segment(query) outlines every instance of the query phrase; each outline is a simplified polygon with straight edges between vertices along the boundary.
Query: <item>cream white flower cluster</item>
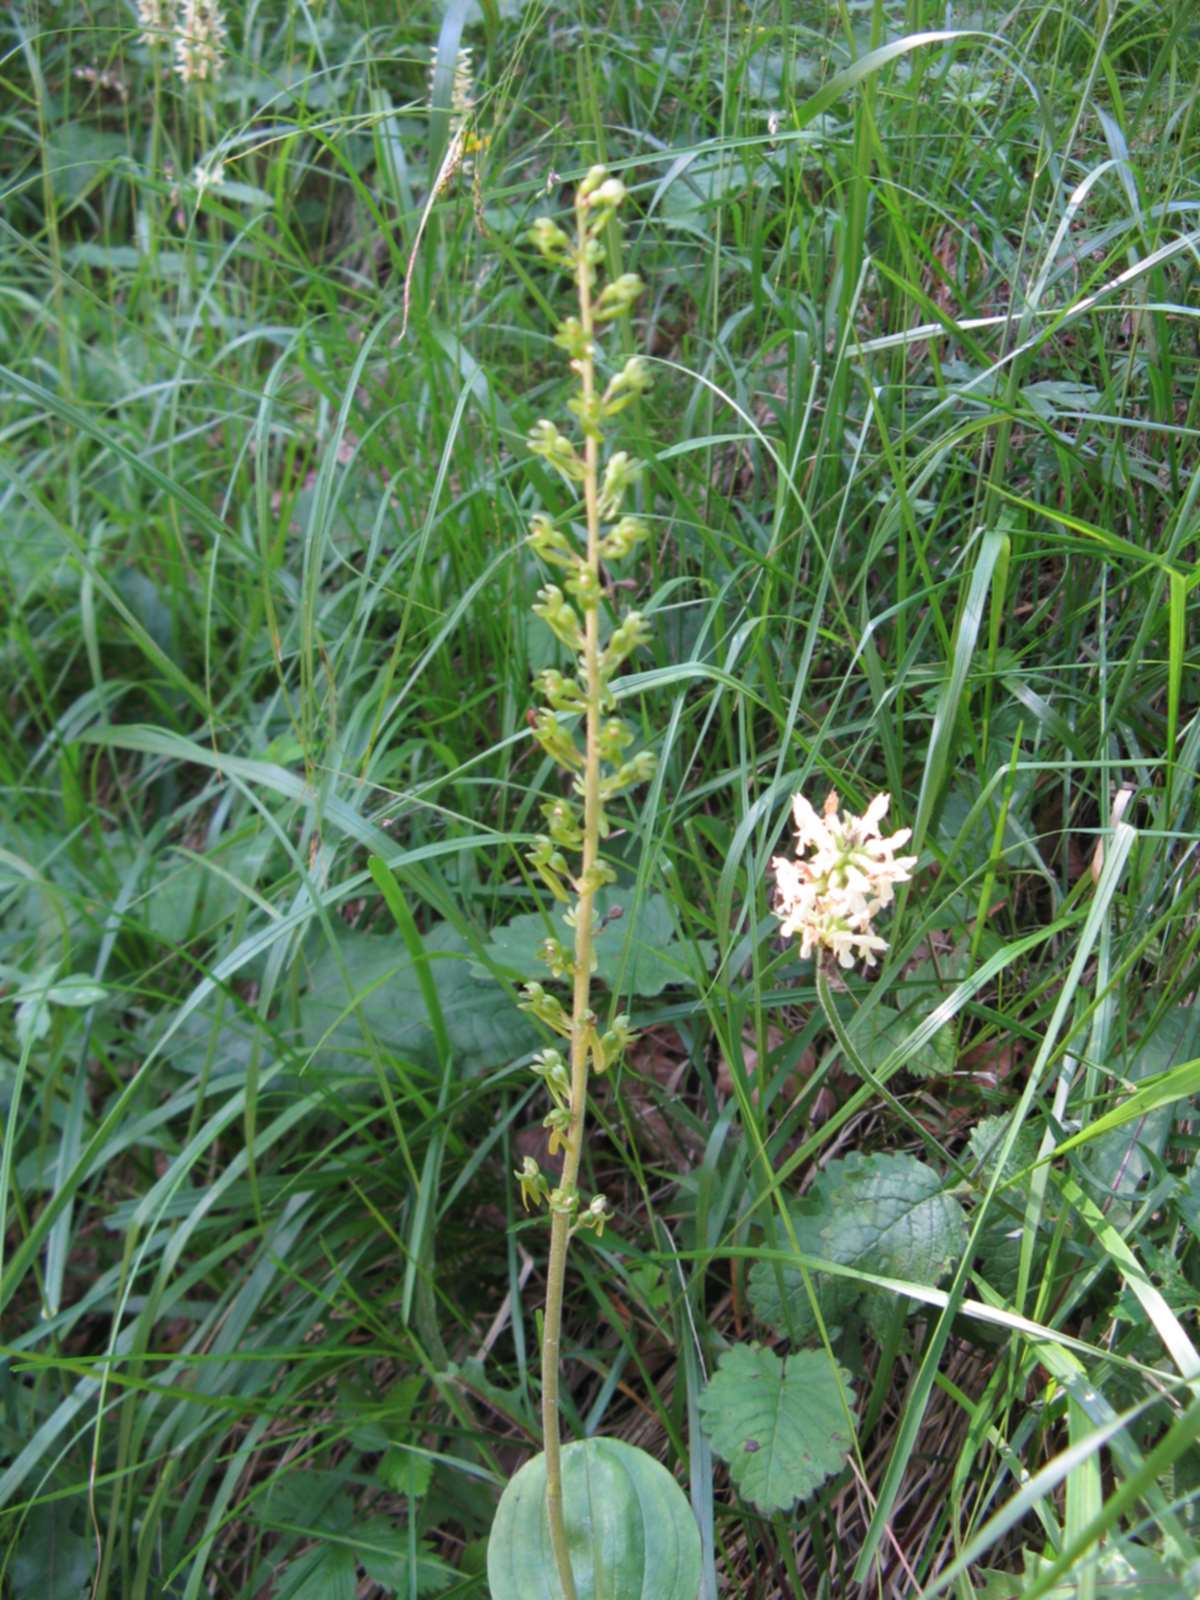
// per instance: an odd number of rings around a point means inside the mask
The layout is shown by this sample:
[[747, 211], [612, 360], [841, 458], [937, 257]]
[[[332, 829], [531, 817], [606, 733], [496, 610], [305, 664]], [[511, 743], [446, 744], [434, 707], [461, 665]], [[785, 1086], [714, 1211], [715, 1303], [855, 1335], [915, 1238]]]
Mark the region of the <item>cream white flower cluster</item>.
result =
[[174, 0], [137, 0], [138, 17], [143, 30], [139, 36], [139, 42], [152, 48], [165, 41], [172, 27], [174, 16]]
[[895, 852], [908, 841], [912, 830], [905, 828], [884, 839], [879, 828], [890, 802], [890, 795], [877, 795], [861, 817], [838, 810], [838, 794], [830, 792], [820, 816], [802, 794], [794, 796], [793, 812], [798, 838], [796, 859], [777, 857], [772, 862], [778, 894], [776, 913], [782, 920], [782, 934], [801, 938], [801, 958], [807, 958], [819, 947], [833, 952], [842, 968], [851, 968], [857, 955], [869, 967], [875, 964], [876, 954], [887, 949], [887, 943], [872, 931], [873, 916], [892, 902], [894, 885], [909, 881], [917, 856], [898, 857]]
[[175, 71], [184, 82], [216, 80], [223, 66], [226, 25], [218, 0], [183, 0], [182, 11], [175, 24]]

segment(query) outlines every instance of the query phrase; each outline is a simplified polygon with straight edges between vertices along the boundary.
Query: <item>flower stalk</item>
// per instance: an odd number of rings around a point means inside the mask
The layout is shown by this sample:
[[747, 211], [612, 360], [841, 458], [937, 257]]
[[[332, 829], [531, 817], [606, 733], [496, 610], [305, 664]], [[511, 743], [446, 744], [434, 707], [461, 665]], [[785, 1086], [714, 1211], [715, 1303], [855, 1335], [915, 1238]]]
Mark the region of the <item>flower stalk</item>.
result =
[[[565, 1529], [559, 1412], [563, 1294], [570, 1240], [582, 1228], [601, 1233], [610, 1216], [602, 1194], [581, 1207], [578, 1183], [584, 1145], [589, 1077], [614, 1065], [633, 1039], [626, 1017], [617, 1017], [603, 1035], [591, 1003], [597, 892], [617, 876], [600, 852], [608, 832], [607, 801], [653, 774], [652, 753], [626, 756], [634, 734], [616, 715], [612, 680], [628, 656], [648, 638], [648, 628], [636, 612], [609, 624], [601, 564], [628, 556], [648, 533], [640, 519], [623, 513], [624, 498], [639, 474], [626, 452], [604, 452], [604, 425], [649, 386], [645, 363], [635, 356], [600, 389], [597, 328], [629, 312], [643, 286], [629, 273], [596, 290], [603, 235], [625, 196], [624, 186], [601, 167], [592, 167], [577, 192], [574, 241], [549, 217], [536, 222], [530, 238], [547, 262], [573, 276], [579, 312], [558, 325], [554, 343], [567, 354], [578, 388], [568, 404], [582, 434], [582, 446], [547, 419], [537, 422], [527, 441], [582, 499], [582, 538], [569, 520], [534, 516], [527, 542], [563, 579], [541, 589], [533, 611], [576, 659], [573, 676], [549, 668], [535, 682], [546, 703], [533, 715], [533, 736], [569, 776], [574, 799], [552, 799], [541, 808], [549, 831], [536, 840], [528, 859], [557, 900], [569, 904], [565, 919], [575, 935], [569, 952], [557, 938], [547, 938], [541, 952], [552, 979], [571, 983], [571, 1010], [538, 982], [525, 985], [523, 1007], [569, 1043], [569, 1066], [557, 1050], [542, 1050], [532, 1068], [550, 1094], [550, 1151], [563, 1150], [562, 1174], [553, 1189], [531, 1157], [518, 1174], [524, 1203], [545, 1202], [552, 1216], [542, 1347], [542, 1409], [548, 1519], [553, 1553], [564, 1600], [577, 1600]], [[582, 718], [582, 746], [572, 722]]]

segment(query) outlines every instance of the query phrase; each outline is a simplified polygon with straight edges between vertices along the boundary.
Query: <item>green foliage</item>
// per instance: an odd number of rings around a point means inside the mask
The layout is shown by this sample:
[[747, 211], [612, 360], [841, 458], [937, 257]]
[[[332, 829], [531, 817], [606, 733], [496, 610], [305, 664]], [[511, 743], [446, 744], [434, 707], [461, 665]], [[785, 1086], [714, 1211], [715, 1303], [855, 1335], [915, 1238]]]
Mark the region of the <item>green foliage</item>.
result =
[[[397, 939], [350, 931], [339, 936], [336, 948], [323, 950], [312, 965], [300, 1013], [304, 1042], [324, 1059], [349, 1062], [363, 1054], [372, 1038], [406, 1061], [432, 1068], [436, 1063], [434, 1031], [415, 964]], [[532, 1049], [538, 1037], [499, 983], [473, 962], [467, 940], [447, 923], [435, 924], [424, 937], [424, 946], [457, 1071], [470, 1074], [501, 1066]]]
[[[921, 1018], [912, 1012], [902, 1012], [891, 1006], [880, 1004], [865, 1013], [858, 1013], [850, 1024], [849, 1034], [867, 1068], [878, 1070], [893, 1052], [905, 1046]], [[920, 1078], [935, 1078], [952, 1072], [956, 1058], [954, 1039], [948, 1031], [940, 1030], [905, 1056], [904, 1069]]]
[[[664, 1467], [647, 1453], [615, 1439], [594, 1438], [572, 1442], [563, 1448], [563, 1493], [568, 1542], [578, 1600], [698, 1600], [701, 1572], [700, 1538], [689, 1501]], [[524, 1464], [502, 1494], [489, 1540], [488, 1576], [492, 1600], [557, 1600], [561, 1593], [550, 1544], [545, 1506], [546, 1458], [540, 1454]]]
[[[535, 216], [559, 224], [586, 166], [603, 159], [629, 188], [626, 238], [604, 240], [611, 281], [635, 266], [649, 290], [604, 341], [604, 385], [645, 357], [608, 401], [642, 477], [626, 494], [647, 535], [633, 561], [614, 521], [596, 605], [606, 632], [634, 609], [653, 632], [621, 681], [617, 711], [659, 771], [610, 810], [618, 918], [600, 933], [601, 976], [630, 1000], [638, 1069], [602, 1085], [591, 1165], [620, 1219], [579, 1244], [565, 1308], [563, 1368], [581, 1431], [640, 1437], [688, 1489], [703, 1536], [705, 1595], [945, 1593], [1199, 1591], [1193, 1353], [1200, 1286], [1200, 1168], [1195, 1125], [1197, 684], [1196, 7], [1148, 0], [1098, 6], [920, 0], [713, 6], [354, 0], [255, 7], [227, 0], [228, 62], [216, 83], [187, 85], [144, 43], [131, 4], [0, 6], [0, 512], [0, 1592], [250, 1600], [286, 1583], [484, 1592], [482, 1544], [513, 1454], [537, 1433], [533, 1348], [545, 1248], [512, 1177], [542, 1136], [514, 1064], [546, 1041], [502, 980], [555, 925], [551, 891], [520, 859], [568, 789], [529, 726], [531, 700], [570, 702], [564, 647], [529, 612], [581, 522], [576, 485], [520, 443], [543, 416], [570, 423], [551, 316], [561, 284], [524, 242]], [[818, 1337], [780, 1199], [802, 1252], [851, 1274], [811, 1276], [837, 1360], [855, 1374], [862, 1487], [837, 1478], [776, 1519], [718, 1488], [697, 1413], [705, 1373], [753, 1314], [801, 1345]], [[887, 926], [887, 964], [836, 1000], [872, 1084], [859, 1080], [815, 1000], [812, 968], [779, 947], [766, 889], [793, 792], [831, 789], [857, 808], [883, 790], [923, 861]], [[852, 1150], [867, 1164], [904, 1155], [914, 1203], [975, 1249], [949, 1260], [900, 1220], [882, 1235], [836, 1229], [820, 1174]], [[471, 46], [480, 150], [433, 196], [459, 46]], [[263, 1518], [271, 1489], [310, 1472], [331, 1474], [338, 1517]], [[884, 1265], [929, 1291], [920, 1316], [852, 1275]], [[404, 891], [425, 967], [391, 924], [372, 856]]]
[[308, 1547], [283, 1567], [275, 1592], [292, 1600], [317, 1600], [317, 1596], [354, 1599], [358, 1589], [358, 1565], [390, 1596], [439, 1594], [453, 1583], [455, 1572], [433, 1556], [424, 1544], [382, 1517], [357, 1517], [340, 1475], [304, 1470], [275, 1481], [256, 1515], [263, 1528], [293, 1540], [297, 1535]]
[[800, 1351], [782, 1361], [772, 1350], [739, 1344], [722, 1355], [717, 1371], [699, 1399], [705, 1430], [740, 1492], [763, 1512], [787, 1511], [842, 1467], [853, 1443], [853, 1394], [848, 1373], [833, 1368], [824, 1352]]
[[[711, 969], [716, 957], [715, 945], [710, 940], [686, 941], [678, 937], [671, 907], [665, 895], [653, 894], [641, 899], [609, 889], [596, 897], [598, 932], [595, 937], [596, 978], [617, 993], [654, 999], [670, 987], [696, 988], [704, 971]], [[514, 977], [533, 971], [547, 934], [547, 920], [540, 912], [519, 915], [494, 931], [485, 950], [491, 964]], [[558, 938], [569, 942], [570, 932], [566, 911], [555, 911], [550, 918]]]
[[8, 1571], [13, 1600], [40, 1600], [51, 1595], [66, 1600], [77, 1600], [90, 1593], [95, 1564], [95, 1542], [76, 1525], [76, 1517], [64, 1517], [51, 1506], [36, 1506], [21, 1523], [18, 1536], [19, 1542]]
[[[879, 1276], [934, 1285], [961, 1255], [967, 1236], [966, 1218], [958, 1201], [947, 1191], [945, 1179], [934, 1169], [910, 1156], [886, 1153], [873, 1156], [854, 1155], [828, 1164], [818, 1177], [811, 1194], [788, 1211], [802, 1253]], [[799, 1343], [816, 1333], [816, 1321], [800, 1268], [765, 1259], [755, 1264], [750, 1273], [750, 1294], [756, 1316], [781, 1335]], [[809, 1275], [817, 1283], [823, 1318], [836, 1327], [869, 1293], [850, 1278], [817, 1273]]]

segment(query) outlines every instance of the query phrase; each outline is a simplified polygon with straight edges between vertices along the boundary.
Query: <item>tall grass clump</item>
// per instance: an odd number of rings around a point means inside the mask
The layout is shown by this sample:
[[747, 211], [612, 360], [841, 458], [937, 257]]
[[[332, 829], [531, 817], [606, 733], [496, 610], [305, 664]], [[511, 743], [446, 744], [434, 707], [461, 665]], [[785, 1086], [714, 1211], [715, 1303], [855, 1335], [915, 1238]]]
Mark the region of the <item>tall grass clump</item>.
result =
[[[1200, 1583], [1197, 877], [1197, 17], [1167, 0], [951, 8], [920, 0], [627, 3], [28, 4], [0, 16], [0, 1311], [0, 1591], [16, 1599], [486, 1595], [496, 1509], [535, 1483], [524, 1527], [543, 1528], [545, 1449], [562, 1436], [563, 1522], [578, 1594], [593, 1552], [632, 1523], [573, 1525], [572, 1459], [606, 1506], [629, 1459], [689, 1528], [703, 1598], [1194, 1595]], [[576, 278], [528, 247], [531, 226], [565, 258], [580, 248], [572, 199], [599, 164], [624, 226], [582, 224], [599, 297], [635, 272], [646, 286], [587, 353], [561, 318]], [[592, 838], [606, 882], [585, 868], [589, 748], [601, 781], [648, 751]], [[587, 668], [635, 612], [638, 648], [604, 686]], [[598, 504], [616, 452], [642, 468], [610, 518]], [[648, 1595], [694, 1571], [651, 1550]], [[542, 1594], [567, 1590], [547, 1542]], [[638, 558], [607, 545], [631, 518]]]

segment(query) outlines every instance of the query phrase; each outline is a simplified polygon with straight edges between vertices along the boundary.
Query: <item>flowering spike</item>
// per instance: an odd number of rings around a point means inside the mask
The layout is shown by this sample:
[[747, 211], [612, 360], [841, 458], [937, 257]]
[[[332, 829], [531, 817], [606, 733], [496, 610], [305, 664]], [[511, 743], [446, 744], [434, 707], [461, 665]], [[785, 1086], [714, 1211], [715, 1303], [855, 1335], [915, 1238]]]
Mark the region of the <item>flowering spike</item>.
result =
[[[617, 620], [602, 649], [601, 602], [616, 609], [617, 593], [605, 594], [601, 562], [623, 558], [648, 536], [644, 522], [622, 513], [623, 502], [641, 469], [626, 451], [606, 451], [606, 425], [650, 386], [649, 366], [641, 356], [631, 356], [602, 389], [597, 386], [597, 327], [629, 311], [643, 285], [627, 273], [593, 293], [607, 254], [603, 236], [626, 196], [625, 185], [599, 165], [590, 170], [577, 191], [573, 242], [551, 218], [536, 222], [529, 237], [547, 262], [574, 270], [579, 312], [558, 324], [554, 337], [578, 383], [567, 407], [577, 422], [577, 444], [548, 419], [539, 419], [528, 435], [529, 448], [557, 470], [584, 502], [579, 542], [543, 514], [531, 521], [527, 543], [544, 561], [563, 570], [563, 590], [550, 583], [540, 590], [533, 611], [578, 660], [570, 672], [547, 667], [534, 680], [544, 704], [531, 715], [535, 737], [552, 759], [568, 771], [579, 806], [554, 798], [541, 807], [550, 833], [537, 839], [528, 859], [560, 900], [566, 879], [575, 896], [560, 917], [574, 935], [573, 952], [552, 935], [540, 950], [554, 978], [573, 983], [571, 1010], [536, 983], [526, 984], [523, 1008], [570, 1041], [570, 1068], [557, 1051], [545, 1051], [533, 1070], [544, 1079], [553, 1105], [545, 1120], [552, 1150], [563, 1149], [563, 1179], [546, 1196], [552, 1216], [548, 1290], [543, 1337], [543, 1403], [549, 1535], [563, 1597], [574, 1600], [575, 1591], [563, 1517], [557, 1403], [564, 1260], [571, 1233], [584, 1226], [601, 1235], [610, 1215], [603, 1196], [597, 1196], [581, 1215], [578, 1188], [589, 1074], [608, 1071], [633, 1039], [626, 1017], [619, 1017], [602, 1033], [590, 1000], [598, 923], [595, 898], [602, 886], [617, 882], [617, 872], [598, 852], [609, 832], [605, 798], [652, 775], [655, 759], [649, 751], [624, 759], [633, 736], [617, 716], [612, 678], [627, 657], [650, 637], [649, 625], [635, 612]], [[579, 718], [575, 738], [559, 723], [560, 715]], [[566, 868], [566, 853], [576, 853], [577, 865]]]
[[185, 0], [175, 23], [175, 70], [183, 82], [217, 80], [223, 67], [226, 26], [218, 0]]

